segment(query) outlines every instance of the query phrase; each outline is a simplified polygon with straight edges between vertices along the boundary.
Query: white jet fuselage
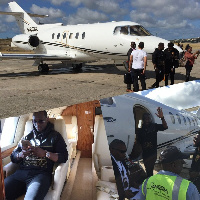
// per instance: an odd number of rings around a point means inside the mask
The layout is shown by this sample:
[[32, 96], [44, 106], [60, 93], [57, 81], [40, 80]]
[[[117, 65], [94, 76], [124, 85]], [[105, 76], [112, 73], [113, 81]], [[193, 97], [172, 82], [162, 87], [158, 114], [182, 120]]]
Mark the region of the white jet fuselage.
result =
[[[142, 27], [138, 24], [133, 22], [125, 21], [121, 22], [110, 22], [106, 23], [86, 24], [75, 25], [61, 26], [54, 26], [51, 28], [45, 25], [37, 25], [37, 32], [32, 32], [33, 28], [29, 30], [30, 34], [23, 34], [15, 36], [12, 41], [15, 45], [21, 48], [29, 50], [31, 49], [35, 51], [36, 54], [44, 54], [55, 55], [66, 58], [70, 60], [82, 61], [83, 62], [91, 61], [100, 59], [127, 60], [127, 54], [130, 44], [133, 40], [138, 46], [139, 42], [144, 42], [144, 49], [148, 54], [149, 58], [151, 58], [151, 55], [160, 42], [164, 43], [166, 48], [169, 41], [165, 40], [161, 38], [150, 35], [141, 36], [130, 34], [130, 30], [126, 33], [122, 32], [116, 28], [121, 29], [125, 27], [137, 26]], [[39, 40], [39, 45], [35, 47], [29, 44], [27, 37], [31, 36], [36, 36]]]

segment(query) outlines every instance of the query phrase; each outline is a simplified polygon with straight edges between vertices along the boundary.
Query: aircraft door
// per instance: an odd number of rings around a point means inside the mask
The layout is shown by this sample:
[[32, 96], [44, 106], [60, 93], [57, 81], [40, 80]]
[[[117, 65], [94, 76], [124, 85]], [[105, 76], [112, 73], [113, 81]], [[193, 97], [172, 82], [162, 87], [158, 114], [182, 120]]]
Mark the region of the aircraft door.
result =
[[133, 107], [133, 111], [135, 123], [135, 140], [134, 145], [136, 145], [136, 146], [133, 146], [131, 153], [132, 157], [135, 157], [136, 158], [141, 154], [142, 150], [140, 146], [140, 144], [138, 147], [136, 143], [137, 139], [137, 136], [140, 128], [142, 128], [143, 121], [142, 118], [143, 114], [146, 113], [150, 114], [150, 116], [152, 120], [153, 123], [154, 121], [153, 117], [152, 115], [148, 109], [141, 105], [137, 104]]

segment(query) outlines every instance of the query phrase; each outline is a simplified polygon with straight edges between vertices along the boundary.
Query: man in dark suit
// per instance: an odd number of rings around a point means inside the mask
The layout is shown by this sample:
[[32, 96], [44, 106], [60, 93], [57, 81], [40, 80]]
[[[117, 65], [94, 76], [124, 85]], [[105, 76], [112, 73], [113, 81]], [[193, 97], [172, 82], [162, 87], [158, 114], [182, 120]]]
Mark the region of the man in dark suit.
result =
[[126, 198], [131, 199], [135, 199], [139, 198], [140, 194], [140, 189], [134, 188], [131, 184], [132, 180], [129, 180], [130, 176], [130, 172], [127, 165], [126, 160], [126, 151], [127, 151], [125, 143], [123, 141], [116, 139], [110, 143], [109, 148], [110, 150], [113, 167], [116, 182], [118, 191], [119, 199], [119, 200], [123, 200]]

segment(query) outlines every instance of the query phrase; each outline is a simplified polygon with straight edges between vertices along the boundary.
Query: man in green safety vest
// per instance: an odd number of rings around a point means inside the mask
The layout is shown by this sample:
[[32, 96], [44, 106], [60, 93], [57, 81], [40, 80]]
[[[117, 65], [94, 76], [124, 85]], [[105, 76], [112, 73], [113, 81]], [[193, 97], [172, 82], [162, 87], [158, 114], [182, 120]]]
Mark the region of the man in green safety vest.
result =
[[185, 163], [183, 159], [189, 158], [188, 157], [188, 155], [183, 154], [177, 147], [173, 146], [169, 146], [163, 151], [162, 151], [159, 158], [161, 163], [162, 167], [163, 170], [159, 171], [157, 174], [146, 179], [145, 180], [142, 185], [142, 190], [141, 199], [139, 200], [145, 200], [143, 199], [150, 200], [199, 200], [200, 198], [198, 191], [195, 185], [191, 182], [183, 178], [178, 175], [182, 170], [184, 162]]

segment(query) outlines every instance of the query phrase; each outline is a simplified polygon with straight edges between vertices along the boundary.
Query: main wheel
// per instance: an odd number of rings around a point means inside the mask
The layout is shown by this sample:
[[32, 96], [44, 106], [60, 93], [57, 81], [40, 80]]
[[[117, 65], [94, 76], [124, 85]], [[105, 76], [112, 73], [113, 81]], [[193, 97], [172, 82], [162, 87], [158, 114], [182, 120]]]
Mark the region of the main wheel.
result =
[[76, 70], [80, 70], [82, 67], [82, 63], [78, 64], [72, 64], [73, 69]]
[[40, 64], [38, 67], [39, 72], [44, 73], [48, 73], [49, 69], [48, 65], [46, 64]]

